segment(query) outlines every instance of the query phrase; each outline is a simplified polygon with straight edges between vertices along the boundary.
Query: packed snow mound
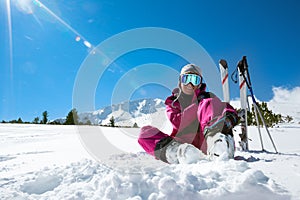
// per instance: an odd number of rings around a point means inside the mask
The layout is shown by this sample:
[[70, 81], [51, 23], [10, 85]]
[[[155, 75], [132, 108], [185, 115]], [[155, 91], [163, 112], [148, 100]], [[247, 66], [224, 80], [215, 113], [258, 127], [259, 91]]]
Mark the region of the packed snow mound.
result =
[[58, 186], [60, 185], [62, 178], [61, 176], [53, 175], [44, 175], [41, 173], [42, 174], [38, 174], [33, 180], [25, 182], [25, 183], [20, 186], [20, 190], [25, 193], [32, 194], [42, 194], [48, 191], [52, 191], [53, 190]]
[[[156, 160], [148, 155], [141, 152], [142, 153], [114, 155], [113, 160], [117, 163], [119, 162], [121, 168], [114, 168], [89, 159], [85, 159], [62, 167], [50, 168], [45, 168], [39, 171], [34, 172], [29, 175], [20, 175], [17, 180], [13, 178], [7, 179], [0, 178], [0, 183], [1, 187], [0, 191], [3, 199], [14, 199], [18, 198], [27, 199], [62, 199], [133, 199], [137, 200], [144, 199], [154, 200], [163, 199], [168, 199], [173, 200], [180, 199], [245, 199], [249, 197], [249, 194], [254, 194], [251, 199], [289, 199], [287, 192], [264, 174], [262, 171], [250, 168], [246, 161], [238, 161], [234, 160], [209, 162], [211, 161], [204, 161], [194, 164], [190, 164], [168, 165]], [[128, 165], [123, 165], [125, 161]]]

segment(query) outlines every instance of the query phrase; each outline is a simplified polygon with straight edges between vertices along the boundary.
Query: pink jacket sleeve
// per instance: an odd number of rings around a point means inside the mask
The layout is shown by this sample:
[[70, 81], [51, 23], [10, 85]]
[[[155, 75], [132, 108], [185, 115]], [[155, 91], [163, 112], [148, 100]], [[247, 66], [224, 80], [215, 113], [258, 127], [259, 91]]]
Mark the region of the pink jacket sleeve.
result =
[[223, 116], [228, 112], [231, 113], [237, 117], [237, 115], [236, 111], [229, 103], [223, 102], [217, 97], [215, 97], [211, 98], [203, 99], [199, 104], [198, 114], [198, 119], [201, 125], [201, 131], [203, 131], [203, 130], [208, 124], [217, 120]]

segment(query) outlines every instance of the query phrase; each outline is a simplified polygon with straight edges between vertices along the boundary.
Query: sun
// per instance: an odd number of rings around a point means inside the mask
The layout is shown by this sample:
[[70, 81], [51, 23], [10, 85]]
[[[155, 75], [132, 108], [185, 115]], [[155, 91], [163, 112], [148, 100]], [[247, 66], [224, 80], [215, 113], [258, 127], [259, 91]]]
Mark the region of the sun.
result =
[[35, 7], [37, 6], [41, 7], [41, 5], [39, 1], [37, 0], [6, 0], [5, 3], [6, 3], [7, 23], [8, 33], [9, 53], [9, 62], [10, 72], [10, 76], [11, 82], [13, 79], [13, 42], [12, 21], [11, 8], [11, 4], [12, 4], [20, 11], [27, 14], [33, 14]]
[[69, 30], [75, 35], [75, 41], [77, 42], [81, 41], [84, 45], [86, 47], [89, 49], [93, 49], [95, 47], [89, 41], [85, 39], [83, 35], [82, 35], [69, 24], [60, 17], [41, 2], [42, 1], [36, 0], [6, 0], [7, 22], [8, 32], [9, 36], [9, 46], [10, 64], [10, 68], [11, 80], [13, 77], [13, 39], [12, 22], [11, 7], [12, 5], [21, 12], [25, 14], [31, 14], [41, 27], [42, 25], [41, 21], [39, 20], [41, 12], [37, 12], [39, 11], [36, 9], [40, 9], [49, 16], [56, 20], [56, 22], [60, 23], [61, 24]]

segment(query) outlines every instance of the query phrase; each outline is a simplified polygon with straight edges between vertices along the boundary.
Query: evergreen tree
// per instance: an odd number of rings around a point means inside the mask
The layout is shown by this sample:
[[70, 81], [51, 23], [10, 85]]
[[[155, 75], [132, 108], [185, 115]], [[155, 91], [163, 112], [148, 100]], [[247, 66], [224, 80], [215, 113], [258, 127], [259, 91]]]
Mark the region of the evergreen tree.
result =
[[255, 122], [255, 114], [253, 112], [247, 111], [247, 123], [248, 125], [256, 123]]
[[73, 125], [78, 124], [78, 114], [76, 109], [72, 109], [68, 114], [66, 118], [66, 120], [65, 124], [68, 125]]
[[49, 112], [45, 111], [41, 114], [43, 115], [42, 124], [46, 124], [48, 121], [48, 113]]
[[136, 122], [133, 124], [133, 128], [138, 128], [138, 126]]
[[39, 117], [35, 117], [33, 121], [34, 124], [38, 124], [40, 120]]
[[287, 115], [286, 120], [288, 123], [292, 121], [293, 119], [291, 116]]
[[111, 127], [115, 127], [115, 120], [113, 116], [110, 118], [110, 125]]
[[17, 123], [17, 120], [13, 119], [15, 120], [10, 120], [9, 123]]
[[23, 123], [22, 119], [21, 118], [17, 118], [19, 119], [15, 122], [18, 123]]
[[[261, 113], [265, 121], [267, 127], [271, 127], [278, 123], [283, 122], [282, 115], [280, 114], [275, 114], [267, 107], [267, 103], [265, 102], [260, 103], [262, 104], [258, 103], [257, 102], [257, 106]], [[253, 105], [250, 113], [249, 111], [247, 114], [248, 125], [257, 125], [257, 124], [254, 107]], [[260, 117], [259, 113], [257, 113], [258, 117], [258, 121], [261, 126], [262, 124], [262, 120]]]

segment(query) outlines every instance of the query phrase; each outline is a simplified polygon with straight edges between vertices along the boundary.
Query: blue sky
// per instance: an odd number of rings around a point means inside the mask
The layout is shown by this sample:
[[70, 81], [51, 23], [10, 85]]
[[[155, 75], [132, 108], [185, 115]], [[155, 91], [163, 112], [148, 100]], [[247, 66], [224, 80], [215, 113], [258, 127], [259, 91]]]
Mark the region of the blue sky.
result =
[[[11, 120], [20, 117], [26, 121], [31, 121], [44, 111], [48, 111], [50, 119], [66, 116], [73, 106], [72, 97], [76, 78], [85, 59], [93, 52], [93, 48], [117, 34], [137, 28], [150, 27], [160, 27], [176, 31], [186, 35], [199, 43], [206, 51], [217, 65], [221, 58], [228, 60], [230, 75], [234, 70], [237, 63], [243, 56], [247, 56], [254, 94], [261, 100], [268, 101], [273, 97], [272, 87], [278, 87], [293, 88], [300, 85], [300, 71], [298, 62], [300, 55], [300, 18], [299, 14], [300, 2], [296, 0], [276, 1], [269, 0], [261, 1], [257, 0], [251, 1], [238, 0], [230, 1], [221, 0], [203, 1], [162, 1], [154, 0], [150, 1], [96, 0], [39, 0], [2, 0], [0, 4], [0, 36], [2, 40], [0, 48], [0, 120]], [[142, 49], [126, 53], [119, 57], [105, 70], [99, 81], [94, 95], [95, 109], [110, 105], [116, 83], [129, 72], [139, 66], [149, 63], [159, 63], [172, 68], [178, 71], [187, 61], [178, 55], [157, 49]], [[131, 99], [155, 97], [165, 99], [170, 93], [170, 89], [158, 84], [149, 84], [138, 87], [132, 94]], [[160, 79], [169, 79], [168, 74], [156, 72], [141, 74], [138, 78], [164, 76]], [[231, 81], [231, 98], [237, 98], [239, 94], [238, 86]], [[113, 47], [122, 48], [122, 44]]]

